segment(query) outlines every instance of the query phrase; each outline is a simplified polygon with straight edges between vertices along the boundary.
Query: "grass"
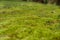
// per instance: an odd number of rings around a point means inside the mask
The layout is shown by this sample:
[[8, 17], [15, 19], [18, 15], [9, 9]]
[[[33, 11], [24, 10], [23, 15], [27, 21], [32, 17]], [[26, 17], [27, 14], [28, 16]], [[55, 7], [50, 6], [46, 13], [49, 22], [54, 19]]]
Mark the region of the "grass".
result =
[[60, 40], [60, 7], [55, 5], [47, 5], [49, 4], [45, 5], [47, 4], [43, 4], [28, 2], [15, 2], [5, 1], [1, 1], [0, 4], [0, 40]]

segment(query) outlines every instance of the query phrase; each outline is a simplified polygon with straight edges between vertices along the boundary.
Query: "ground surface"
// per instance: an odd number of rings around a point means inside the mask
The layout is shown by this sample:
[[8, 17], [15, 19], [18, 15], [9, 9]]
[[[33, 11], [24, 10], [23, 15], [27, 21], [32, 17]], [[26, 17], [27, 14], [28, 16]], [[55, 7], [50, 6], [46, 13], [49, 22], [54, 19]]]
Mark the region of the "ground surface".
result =
[[7, 2], [0, 2], [0, 40], [60, 40], [60, 8], [58, 6], [52, 5], [48, 5], [36, 3], [26, 2], [11, 2], [5, 1]]

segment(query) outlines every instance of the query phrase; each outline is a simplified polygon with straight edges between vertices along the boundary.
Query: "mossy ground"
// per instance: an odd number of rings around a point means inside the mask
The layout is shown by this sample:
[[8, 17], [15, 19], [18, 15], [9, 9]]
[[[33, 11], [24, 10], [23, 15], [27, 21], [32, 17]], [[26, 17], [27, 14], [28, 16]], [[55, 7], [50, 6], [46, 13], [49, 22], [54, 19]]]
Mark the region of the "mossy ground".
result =
[[46, 6], [46, 4], [42, 4], [30, 2], [13, 2], [7, 1], [4, 1], [0, 2], [0, 40], [60, 40], [60, 7], [55, 5], [51, 5], [47, 4]]

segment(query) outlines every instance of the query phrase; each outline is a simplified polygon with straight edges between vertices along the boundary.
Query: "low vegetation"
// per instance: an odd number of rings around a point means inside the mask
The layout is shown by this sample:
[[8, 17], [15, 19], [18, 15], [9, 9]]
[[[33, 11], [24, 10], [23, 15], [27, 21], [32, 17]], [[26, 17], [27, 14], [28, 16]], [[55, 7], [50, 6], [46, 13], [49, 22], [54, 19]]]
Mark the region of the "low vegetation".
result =
[[4, 1], [0, 1], [0, 40], [60, 40], [60, 7], [55, 5], [50, 5], [46, 4], [48, 5], [45, 4], [41, 4], [37, 3], [33, 2], [35, 3], [29, 2], [16, 2]]

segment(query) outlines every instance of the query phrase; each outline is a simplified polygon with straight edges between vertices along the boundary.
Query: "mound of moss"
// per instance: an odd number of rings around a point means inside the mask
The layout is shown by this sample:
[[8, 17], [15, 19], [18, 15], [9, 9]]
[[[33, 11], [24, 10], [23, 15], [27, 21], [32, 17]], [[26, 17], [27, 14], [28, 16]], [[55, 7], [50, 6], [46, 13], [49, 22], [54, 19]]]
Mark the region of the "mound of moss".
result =
[[28, 2], [13, 2], [7, 1], [4, 1], [0, 2], [0, 40], [60, 40], [60, 8], [58, 6], [52, 5], [48, 5], [36, 3]]

